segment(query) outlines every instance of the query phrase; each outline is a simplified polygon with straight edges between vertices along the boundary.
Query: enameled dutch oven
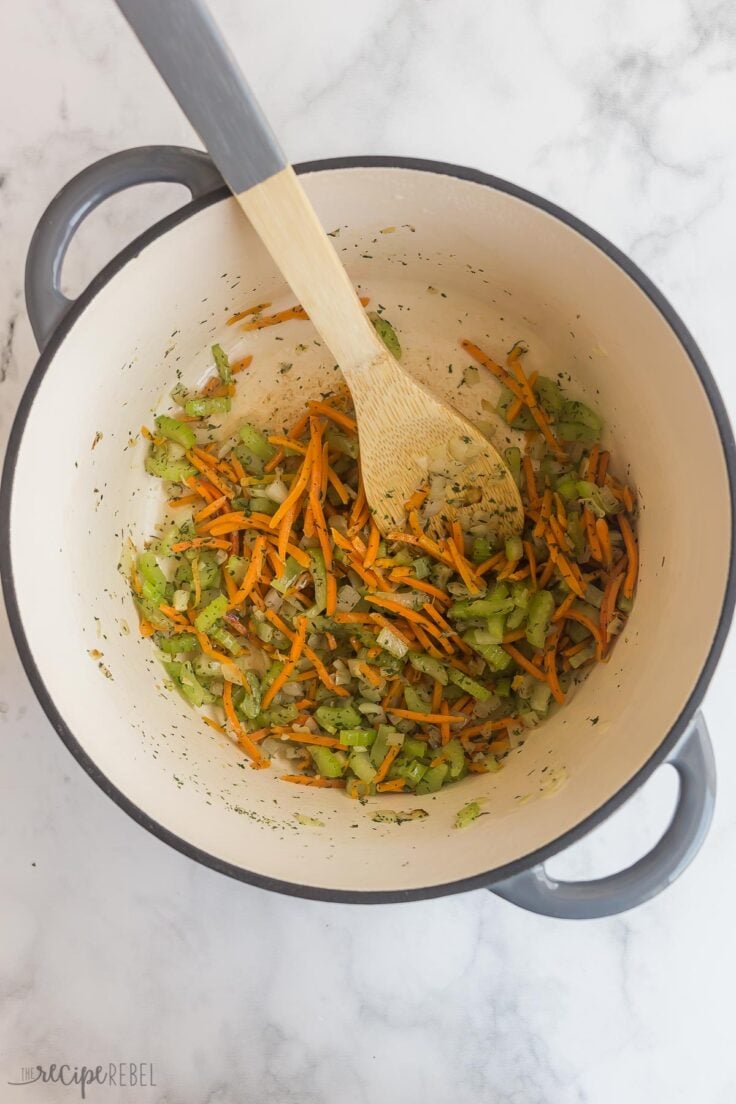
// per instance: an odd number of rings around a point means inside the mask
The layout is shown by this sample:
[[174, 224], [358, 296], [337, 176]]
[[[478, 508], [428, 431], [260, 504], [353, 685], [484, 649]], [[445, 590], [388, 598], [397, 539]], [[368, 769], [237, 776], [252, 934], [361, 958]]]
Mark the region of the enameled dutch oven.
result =
[[[374, 799], [362, 806], [336, 791], [310, 791], [280, 782], [274, 771], [251, 771], [230, 741], [205, 726], [177, 695], [165, 691], [150, 642], [139, 638], [127, 581], [119, 567], [124, 544], [151, 536], [165, 489], [144, 473], [140, 426], [165, 407], [177, 378], [194, 387], [209, 365], [209, 347], [217, 339], [230, 352], [256, 354], [231, 416], [274, 425], [335, 382], [335, 366], [306, 321], [246, 336], [225, 323], [233, 311], [266, 299], [277, 309], [292, 302], [289, 291], [207, 158], [196, 151], [163, 147], [128, 151], [99, 161], [68, 184], [50, 205], [33, 238], [27, 268], [27, 308], [42, 352], [13, 427], [2, 483], [1, 571], [13, 632], [33, 689], [60, 737], [101, 788], [142, 825], [182, 852], [224, 873], [266, 888], [318, 899], [348, 902], [406, 901], [484, 887], [529, 909], [556, 916], [590, 917], [621, 911], [656, 894], [685, 868], [701, 844], [712, 816], [715, 776], [710, 743], [698, 707], [720, 653], [734, 607], [734, 442], [721, 399], [701, 354], [675, 311], [630, 260], [594, 231], [545, 200], [478, 171], [432, 162], [377, 157], [325, 160], [297, 168], [354, 281], [397, 325], [410, 369], [477, 419], [496, 395], [493, 378], [457, 389], [465, 363], [457, 342], [466, 335], [499, 357], [517, 338], [528, 341], [532, 366], [571, 377], [571, 390], [604, 412], [607, 439], [620, 473], [630, 473], [640, 496], [641, 573], [636, 606], [608, 664], [598, 666], [571, 699], [510, 754], [501, 773], [470, 778], [433, 796]], [[628, 870], [596, 882], [567, 884], [548, 878], [541, 863], [601, 822], [666, 761], [679, 772], [680, 791], [673, 820], [654, 850]], [[60, 270], [67, 244], [84, 216], [107, 196], [145, 181], [176, 181], [189, 187], [193, 201], [126, 248], [73, 304], [60, 293]], [[452, 827], [456, 810], [473, 798], [483, 799], [484, 815], [462, 832]], [[375, 821], [376, 810], [421, 807], [428, 816], [398, 824]]]

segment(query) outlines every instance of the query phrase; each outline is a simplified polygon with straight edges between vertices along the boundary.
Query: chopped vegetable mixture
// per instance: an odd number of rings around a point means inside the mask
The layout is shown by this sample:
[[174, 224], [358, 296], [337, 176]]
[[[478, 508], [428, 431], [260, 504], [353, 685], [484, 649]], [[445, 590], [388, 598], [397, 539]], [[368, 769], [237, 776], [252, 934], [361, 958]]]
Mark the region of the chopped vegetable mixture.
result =
[[[146, 471], [173, 485], [169, 506], [177, 519], [137, 557], [130, 579], [143, 633], [157, 645], [169, 680], [210, 726], [236, 741], [255, 768], [275, 767], [284, 783], [343, 788], [353, 798], [386, 793], [433, 793], [471, 773], [498, 771], [511, 747], [566, 699], [574, 680], [607, 655], [632, 606], [638, 569], [634, 493], [609, 472], [609, 454], [599, 447], [603, 421], [588, 405], [566, 395], [555, 380], [523, 370], [524, 344], [516, 344], [502, 367], [467, 340], [463, 349], [503, 384], [497, 412], [508, 426], [525, 433], [525, 448], [507, 447], [504, 456], [521, 490], [526, 520], [521, 535], [501, 542], [491, 517], [475, 519], [469, 532], [453, 522], [441, 539], [426, 534], [433, 511], [431, 479], [406, 502], [406, 524], [383, 538], [372, 518], [361, 479], [356, 424], [346, 391], [309, 403], [293, 425], [281, 433], [245, 422], [235, 436], [219, 443], [210, 439], [206, 418], [229, 410], [237, 374], [250, 366], [251, 357], [232, 364], [219, 345], [212, 348], [217, 373], [200, 393], [173, 392], [182, 413], [155, 419]], [[249, 330], [306, 316], [300, 307], [266, 316], [267, 303], [236, 315]], [[400, 356], [400, 347], [390, 323], [378, 318], [382, 339]], [[479, 814], [473, 803], [457, 819], [464, 824]]]

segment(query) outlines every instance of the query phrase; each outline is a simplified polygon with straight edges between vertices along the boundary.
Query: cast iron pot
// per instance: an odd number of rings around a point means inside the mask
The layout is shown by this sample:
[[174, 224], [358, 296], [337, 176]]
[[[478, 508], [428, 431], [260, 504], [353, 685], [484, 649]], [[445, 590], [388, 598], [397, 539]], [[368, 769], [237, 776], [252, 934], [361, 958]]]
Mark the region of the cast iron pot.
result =
[[[220, 340], [229, 353], [254, 352], [254, 366], [242, 380], [232, 418], [275, 424], [301, 408], [306, 396], [334, 385], [335, 367], [307, 321], [247, 336], [225, 324], [232, 312], [265, 298], [278, 310], [293, 298], [206, 156], [192, 150], [158, 147], [122, 152], [90, 166], [63, 189], [44, 214], [29, 249], [26, 292], [30, 320], [42, 351], [14, 423], [3, 476], [0, 548], [4, 590], [15, 639], [34, 690], [60, 737], [101, 788], [142, 825], [195, 860], [254, 885], [316, 899], [347, 902], [408, 901], [482, 887], [539, 913], [569, 917], [602, 916], [627, 909], [657, 894], [688, 865], [706, 834], [713, 810], [716, 771], [699, 705], [721, 651], [734, 606], [734, 442], [720, 396], [701, 354], [674, 309], [625, 255], [570, 214], [513, 185], [473, 170], [429, 161], [375, 157], [313, 161], [296, 169], [357, 285], [396, 322], [411, 369], [476, 419], [497, 395], [492, 377], [457, 389], [466, 363], [457, 342], [467, 335], [499, 357], [517, 338], [528, 340], [532, 366], [571, 377], [571, 390], [605, 412], [609, 445], [620, 473], [630, 471], [640, 496], [641, 573], [636, 606], [608, 664], [597, 667], [569, 703], [525, 739], [498, 774], [472, 777], [431, 797], [380, 798], [363, 806], [334, 791], [310, 791], [280, 782], [274, 771], [251, 771], [228, 739], [207, 728], [175, 694], [165, 692], [151, 643], [139, 638], [127, 581], [119, 567], [124, 543], [148, 538], [162, 509], [164, 488], [144, 473], [140, 427], [167, 405], [175, 381], [194, 387], [210, 363], [209, 345]], [[598, 881], [566, 884], [547, 877], [542, 862], [599, 824], [666, 762], [679, 772], [679, 796], [671, 823], [655, 848], [631, 868]], [[74, 230], [96, 205], [118, 191], [149, 180], [186, 184], [193, 201], [129, 245], [72, 304], [60, 291], [61, 264]], [[400, 824], [374, 821], [377, 809], [421, 807], [429, 816]], [[477, 797], [487, 813], [462, 832], [452, 826], [457, 809]], [[322, 828], [299, 821], [295, 813], [321, 821]]]

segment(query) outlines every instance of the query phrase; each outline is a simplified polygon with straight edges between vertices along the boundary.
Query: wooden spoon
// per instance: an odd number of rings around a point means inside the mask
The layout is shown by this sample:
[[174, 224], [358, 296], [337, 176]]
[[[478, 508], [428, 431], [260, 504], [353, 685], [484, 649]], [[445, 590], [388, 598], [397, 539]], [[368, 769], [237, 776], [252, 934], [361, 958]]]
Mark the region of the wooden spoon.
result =
[[234, 58], [204, 5], [197, 0], [116, 0], [120, 8], [208, 150], [231, 190], [339, 365], [351, 390], [358, 420], [362, 476], [375, 521], [384, 534], [405, 523], [404, 503], [427, 477], [428, 466], [442, 476], [445, 489], [433, 527], [437, 529], [445, 519], [457, 518], [462, 526], [488, 515], [502, 538], [521, 531], [524, 511], [514, 478], [496, 449], [469, 421], [411, 377], [387, 350], [364, 310], [334, 248], [254, 98]]

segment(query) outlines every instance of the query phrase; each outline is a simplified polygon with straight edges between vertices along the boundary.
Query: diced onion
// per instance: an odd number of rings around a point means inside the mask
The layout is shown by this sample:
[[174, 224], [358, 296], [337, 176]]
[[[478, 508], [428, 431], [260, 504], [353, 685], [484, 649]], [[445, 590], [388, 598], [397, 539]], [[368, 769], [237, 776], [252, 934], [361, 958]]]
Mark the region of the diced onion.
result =
[[172, 603], [174, 608], [179, 612], [183, 612], [188, 608], [189, 596], [189, 591], [181, 589], [174, 592]]
[[288, 488], [282, 479], [277, 478], [265, 487], [265, 496], [275, 503], [280, 504], [284, 502], [288, 494]]
[[340, 588], [337, 594], [336, 605], [337, 612], [351, 612], [361, 599], [361, 595], [355, 588], [349, 585], [345, 585]]

